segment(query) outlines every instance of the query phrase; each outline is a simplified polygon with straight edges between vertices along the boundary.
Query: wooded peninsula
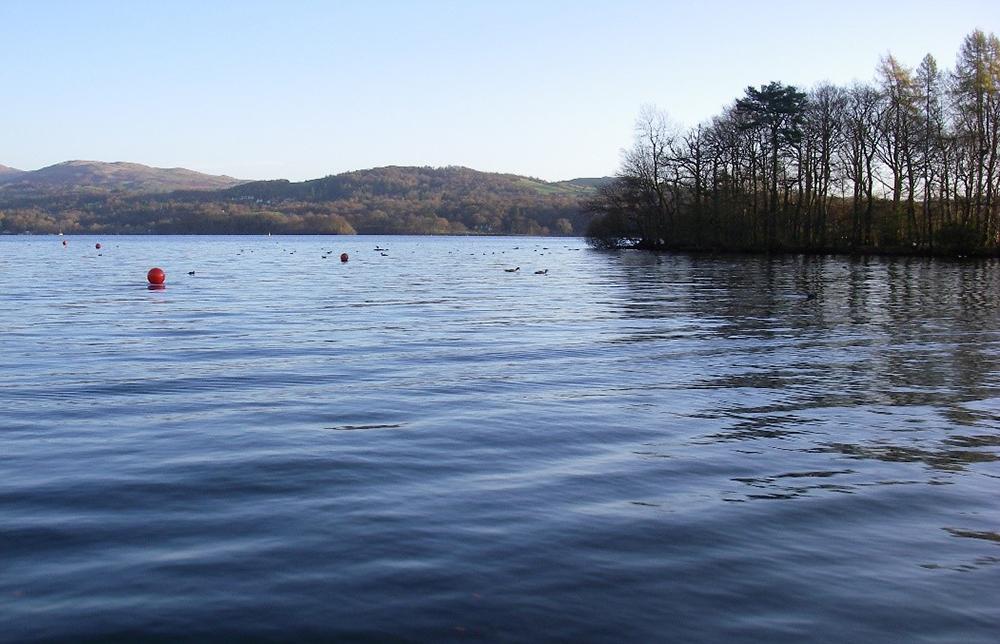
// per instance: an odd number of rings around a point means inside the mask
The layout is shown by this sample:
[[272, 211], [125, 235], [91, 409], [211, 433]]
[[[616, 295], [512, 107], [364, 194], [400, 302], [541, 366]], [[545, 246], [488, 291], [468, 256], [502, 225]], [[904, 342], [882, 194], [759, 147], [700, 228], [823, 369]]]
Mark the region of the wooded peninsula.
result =
[[602, 186], [585, 207], [597, 215], [588, 228], [588, 240], [595, 247], [685, 250], [952, 254], [996, 254], [1000, 249], [1000, 219], [997, 202], [1000, 189], [1000, 39], [977, 29], [964, 39], [953, 70], [944, 71], [930, 54], [913, 70], [889, 54], [878, 63], [875, 82], [843, 87], [824, 82], [806, 91], [777, 82], [749, 88], [719, 115], [686, 131], [672, 126], [664, 113], [645, 107], [637, 121], [635, 144], [625, 154], [617, 180]]

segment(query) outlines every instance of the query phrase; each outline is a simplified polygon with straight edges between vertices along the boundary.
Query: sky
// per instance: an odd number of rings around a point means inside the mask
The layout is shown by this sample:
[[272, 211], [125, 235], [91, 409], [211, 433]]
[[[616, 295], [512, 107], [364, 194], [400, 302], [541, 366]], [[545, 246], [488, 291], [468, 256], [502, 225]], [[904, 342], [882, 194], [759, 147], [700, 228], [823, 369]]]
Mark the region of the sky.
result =
[[351, 170], [388, 165], [461, 166], [555, 180], [613, 174], [632, 137], [634, 120], [643, 105], [655, 105], [684, 127], [712, 118], [750, 86], [775, 80], [807, 88], [821, 82], [871, 81], [880, 58], [889, 53], [913, 67], [929, 52], [950, 69], [964, 37], [974, 29], [1000, 32], [1000, 2], [993, 0], [788, 2], [638, 1], [317, 1], [92, 1], [0, 0], [0, 164], [30, 170], [72, 159], [136, 162], [159, 167], [181, 167], [246, 179], [309, 179]]

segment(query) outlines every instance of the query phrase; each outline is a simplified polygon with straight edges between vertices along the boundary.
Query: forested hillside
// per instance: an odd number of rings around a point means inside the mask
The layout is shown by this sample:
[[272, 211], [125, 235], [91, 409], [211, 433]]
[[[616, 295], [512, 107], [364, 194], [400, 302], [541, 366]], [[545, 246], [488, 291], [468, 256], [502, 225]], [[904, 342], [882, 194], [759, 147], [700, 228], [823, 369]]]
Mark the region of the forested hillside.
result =
[[559, 235], [582, 234], [591, 215], [582, 211], [581, 201], [593, 196], [600, 179], [552, 183], [516, 175], [479, 172], [465, 168], [387, 167], [341, 174], [304, 182], [264, 181], [244, 183], [221, 190], [190, 190], [156, 193], [97, 186], [90, 189], [0, 191], [0, 232], [75, 232], [227, 234], [293, 233], [312, 234], [506, 234]]

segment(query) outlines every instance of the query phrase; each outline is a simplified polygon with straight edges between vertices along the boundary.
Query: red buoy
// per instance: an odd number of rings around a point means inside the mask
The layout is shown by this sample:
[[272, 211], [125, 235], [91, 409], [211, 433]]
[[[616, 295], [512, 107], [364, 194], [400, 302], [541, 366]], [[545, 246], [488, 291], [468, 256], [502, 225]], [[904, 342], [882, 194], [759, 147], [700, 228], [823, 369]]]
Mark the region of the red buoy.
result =
[[158, 285], [162, 285], [165, 281], [165, 273], [162, 269], [154, 267], [148, 271], [147, 278], [150, 284]]
[[95, 246], [95, 248], [99, 250], [101, 249], [101, 245], [100, 243], [96, 243]]
[[63, 246], [67, 246], [67, 241], [65, 240], [63, 240], [62, 243]]
[[348, 262], [349, 258], [348, 254], [345, 252], [340, 255], [340, 261], [345, 263]]

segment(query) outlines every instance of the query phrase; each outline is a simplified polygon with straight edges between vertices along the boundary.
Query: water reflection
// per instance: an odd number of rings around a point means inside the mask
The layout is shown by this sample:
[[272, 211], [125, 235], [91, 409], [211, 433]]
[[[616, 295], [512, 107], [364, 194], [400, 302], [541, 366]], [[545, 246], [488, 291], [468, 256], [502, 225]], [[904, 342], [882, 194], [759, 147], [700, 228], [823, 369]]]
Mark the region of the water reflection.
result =
[[[989, 295], [1000, 291], [1000, 265], [994, 260], [961, 263], [920, 258], [724, 257], [622, 253], [614, 263], [625, 294], [616, 308], [627, 326], [611, 342], [622, 345], [650, 345], [630, 351], [654, 379], [678, 396], [696, 396], [702, 406], [683, 415], [704, 429], [684, 436], [684, 443], [719, 446], [751, 442], [810, 455], [825, 454], [839, 462], [859, 460], [898, 464], [918, 464], [929, 469], [924, 482], [941, 482], [933, 472], [957, 473], [1000, 460], [1000, 324], [1000, 300]], [[788, 486], [782, 483], [789, 475], [731, 479], [765, 492], [747, 494], [745, 498], [796, 498], [819, 490], [845, 492], [851, 487], [826, 484]], [[697, 360], [698, 368], [676, 369], [681, 360]], [[815, 471], [846, 472], [842, 467]]]
[[924, 448], [895, 445], [864, 445], [836, 443], [815, 450], [821, 452], [832, 452], [859, 459], [874, 459], [887, 462], [911, 463], [920, 462], [934, 469], [961, 472], [970, 464], [994, 462], [1000, 460], [1000, 455], [991, 452], [967, 450], [954, 450], [943, 446], [936, 449], [932, 446]]
[[855, 470], [837, 470], [797, 472], [791, 472], [765, 477], [736, 477], [731, 480], [746, 485], [753, 490], [737, 498], [729, 497], [726, 501], [735, 501], [767, 499], [778, 499], [785, 500], [809, 495], [819, 492], [835, 492], [848, 494], [853, 493], [855, 486], [851, 484], [834, 482], [822, 482], [826, 479], [843, 475], [855, 474]]
[[978, 539], [990, 541], [1000, 544], [1000, 533], [993, 531], [983, 531], [963, 530], [951, 528], [944, 529], [950, 534], [956, 537]]

